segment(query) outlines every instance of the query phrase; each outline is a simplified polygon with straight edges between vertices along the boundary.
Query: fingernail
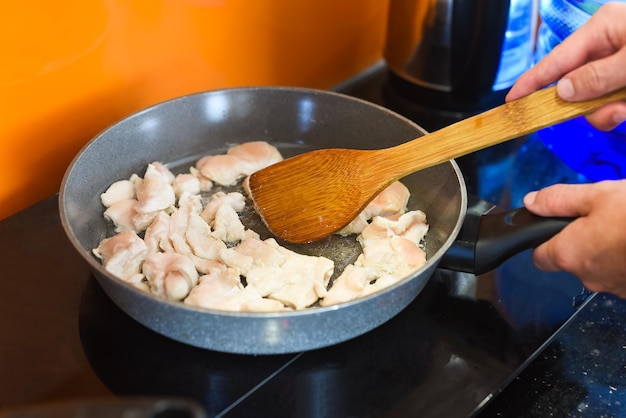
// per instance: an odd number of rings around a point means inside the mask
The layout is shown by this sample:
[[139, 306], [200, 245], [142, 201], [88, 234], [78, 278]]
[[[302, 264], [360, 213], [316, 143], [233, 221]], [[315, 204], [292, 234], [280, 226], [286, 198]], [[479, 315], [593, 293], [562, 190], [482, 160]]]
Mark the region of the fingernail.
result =
[[625, 121], [626, 121], [626, 112], [615, 112], [617, 113], [613, 114], [613, 119], [614, 123], [618, 125]]
[[573, 83], [568, 79], [561, 79], [557, 84], [557, 92], [560, 98], [564, 100], [570, 100], [574, 98], [575, 93]]
[[532, 191], [534, 192], [530, 192], [524, 196], [523, 201], [523, 202], [526, 207], [532, 206], [535, 200], [537, 193], [536, 191]]

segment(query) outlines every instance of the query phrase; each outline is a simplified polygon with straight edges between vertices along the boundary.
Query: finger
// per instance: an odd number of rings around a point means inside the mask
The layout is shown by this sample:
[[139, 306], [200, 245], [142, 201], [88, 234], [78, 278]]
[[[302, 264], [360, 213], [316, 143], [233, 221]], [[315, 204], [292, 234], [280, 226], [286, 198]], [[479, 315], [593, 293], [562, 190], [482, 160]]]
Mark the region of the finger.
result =
[[587, 274], [587, 269], [592, 265], [594, 253], [600, 250], [594, 236], [594, 221], [588, 217], [578, 217], [557, 234], [550, 239], [534, 249], [533, 254], [533, 261], [538, 268], [544, 271], [568, 271], [581, 276]]
[[568, 73], [557, 85], [557, 92], [562, 99], [569, 101], [578, 101], [591, 99], [608, 93], [626, 85], [626, 72], [615, 70], [617, 69], [626, 68], [626, 47], [620, 50], [616, 53], [607, 57], [590, 62]]
[[537, 268], [544, 271], [571, 271], [576, 268], [578, 262], [583, 259], [580, 253], [584, 254], [588, 250], [585, 242], [580, 242], [575, 246], [571, 245], [572, 242], [579, 242], [580, 225], [585, 223], [585, 218], [578, 218], [567, 226], [561, 231], [550, 239], [537, 247], [533, 251], [533, 261]]
[[593, 201], [593, 189], [584, 184], [559, 184], [548, 187], [536, 192], [531, 192], [524, 197], [524, 205], [532, 212], [541, 216], [551, 216], [574, 217], [584, 216], [589, 213], [590, 208]]
[[549, 254], [552, 252], [550, 246], [549, 241], [535, 248], [532, 252], [532, 259], [535, 266], [539, 269], [546, 272], [553, 272], [560, 271], [560, 268], [552, 261], [553, 257]]
[[510, 101], [518, 99], [555, 82], [568, 72], [576, 67], [568, 63], [569, 60], [567, 52], [569, 43], [564, 42], [558, 45], [532, 68], [519, 77], [506, 96], [505, 100]]
[[606, 131], [613, 129], [625, 121], [626, 121], [626, 102], [617, 102], [603, 107], [586, 117], [589, 123], [598, 129]]
[[507, 101], [518, 99], [546, 86], [555, 82], [568, 73], [589, 61], [589, 56], [598, 46], [589, 43], [585, 33], [589, 31], [587, 27], [583, 26], [558, 45], [532, 68], [522, 75], [512, 87], [506, 97]]

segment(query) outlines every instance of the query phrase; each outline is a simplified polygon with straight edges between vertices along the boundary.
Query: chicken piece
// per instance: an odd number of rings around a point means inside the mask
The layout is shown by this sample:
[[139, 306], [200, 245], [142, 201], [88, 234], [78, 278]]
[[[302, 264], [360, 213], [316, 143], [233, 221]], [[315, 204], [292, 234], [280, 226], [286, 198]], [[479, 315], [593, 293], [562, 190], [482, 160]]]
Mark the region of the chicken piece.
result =
[[124, 183], [117, 182], [118, 186], [113, 189], [110, 188], [102, 195], [103, 203], [106, 201], [109, 205], [104, 213], [104, 217], [112, 222], [115, 226], [115, 231], [119, 232], [123, 230], [133, 230], [137, 232], [145, 231], [155, 219], [160, 211], [150, 212], [142, 212], [137, 210], [140, 204], [135, 198], [121, 199], [122, 194], [131, 195], [135, 196], [134, 188], [137, 183], [129, 180]]
[[226, 249], [226, 244], [222, 241], [217, 239], [211, 235], [211, 227], [196, 213], [194, 213], [189, 216], [185, 237], [194, 255], [207, 260], [219, 260], [221, 251]]
[[173, 178], [171, 172], [158, 169], [159, 165], [149, 164], [145, 174], [141, 185], [136, 192], [138, 203], [135, 207], [136, 211], [141, 214], [151, 213], [155, 213], [159, 211], [169, 209], [175, 205], [176, 199], [174, 191], [170, 183]]
[[227, 186], [235, 186], [239, 180], [246, 176], [252, 164], [235, 156], [224, 154], [220, 155], [212, 155], [203, 157], [196, 163], [196, 167], [203, 176], [220, 185]]
[[168, 240], [168, 236], [170, 227], [170, 216], [165, 212], [159, 212], [152, 224], [146, 229], [144, 236], [144, 240], [150, 252], [169, 251], [167, 250], [174, 251]]
[[135, 206], [137, 204], [137, 200], [133, 199], [123, 199], [125, 200], [120, 200], [113, 203], [104, 211], [104, 218], [112, 222], [115, 228], [115, 232], [119, 232], [127, 230], [135, 231], [134, 220], [136, 215]]
[[254, 236], [249, 236], [244, 240], [234, 249], [239, 253], [251, 257], [254, 261], [255, 265], [265, 266], [272, 265], [278, 266], [283, 265], [286, 259], [285, 255], [279, 251], [279, 245], [273, 237], [263, 241]]
[[390, 185], [385, 189], [371, 201], [367, 208], [368, 209], [370, 218], [377, 216], [389, 216], [397, 214], [402, 214], [406, 212], [406, 207], [410, 196], [410, 192], [406, 186], [398, 180]]
[[179, 200], [179, 205], [170, 216], [170, 225], [168, 233], [168, 239], [171, 246], [176, 252], [187, 255], [191, 254], [192, 250], [187, 242], [186, 237], [189, 225], [190, 216], [199, 214], [202, 209], [202, 204], [200, 196], [184, 193]]
[[363, 248], [363, 252], [356, 260], [355, 265], [368, 268], [376, 272], [377, 276], [390, 275], [399, 278], [403, 278], [411, 274], [426, 263], [426, 256], [424, 251], [415, 243], [405, 238], [398, 236], [393, 236], [389, 238], [369, 240]]
[[[283, 247], [278, 247], [278, 250], [286, 256], [286, 261], [281, 267], [281, 274], [277, 278], [284, 283], [276, 290], [271, 292], [268, 297], [274, 299], [281, 301], [285, 305], [298, 309], [303, 309], [317, 302], [319, 298], [325, 297], [327, 292], [327, 286], [334, 269], [334, 262], [328, 258], [310, 256], [299, 254]], [[249, 276], [245, 277], [250, 280]]]
[[390, 216], [374, 216], [372, 222], [365, 227], [357, 239], [361, 244], [363, 251], [354, 264], [346, 267], [341, 275], [335, 280], [326, 297], [320, 303], [323, 307], [351, 300], [371, 294], [387, 287], [416, 271], [426, 263], [426, 254], [419, 245], [428, 229], [425, 214], [420, 211], [414, 211], [401, 214], [396, 213]]
[[198, 213], [198, 209], [193, 209], [194, 205], [186, 206], [184, 205], [171, 216], [176, 220], [170, 223], [166, 233], [165, 239], [161, 240], [161, 248], [167, 252], [176, 252], [184, 255], [192, 260], [198, 272], [206, 274], [215, 270], [222, 270], [227, 267], [219, 260], [220, 251], [226, 248], [226, 244], [212, 237], [210, 228]]
[[154, 221], [158, 215], [161, 211], [146, 213], [140, 213], [136, 211], [136, 204], [133, 208], [135, 214], [132, 219], [132, 224], [135, 231], [139, 233], [145, 231]]
[[245, 236], [245, 227], [242, 223], [236, 211], [229, 206], [224, 205], [219, 208], [213, 222], [213, 230], [211, 234], [214, 237], [228, 243], [234, 243], [242, 240]]
[[222, 192], [217, 192], [211, 196], [210, 200], [202, 211], [201, 216], [207, 223], [211, 224], [214, 222], [218, 209], [222, 206], [229, 206], [236, 212], [242, 212], [245, 207], [245, 198], [241, 193], [237, 192], [226, 193]]
[[388, 217], [393, 215], [405, 213], [410, 193], [407, 187], [397, 180], [385, 189], [372, 200], [358, 216], [345, 227], [336, 234], [344, 236], [361, 233], [373, 217], [378, 216]]
[[[212, 237], [209, 225], [194, 210], [188, 217], [184, 237], [179, 234], [175, 234], [170, 242], [176, 250], [181, 251], [193, 261], [197, 269], [200, 273], [207, 274], [217, 269], [222, 270], [227, 267], [220, 261], [220, 252], [226, 248], [225, 243]], [[180, 241], [184, 239], [184, 243]]]
[[218, 271], [223, 271], [228, 267], [220, 261], [216, 260], [209, 260], [190, 254], [192, 255], [187, 256], [193, 261], [197, 271], [202, 274], [209, 274]]
[[[187, 304], [204, 308], [213, 309], [223, 309], [226, 300], [244, 289], [239, 277], [235, 270], [227, 268], [224, 271], [211, 273], [204, 275], [199, 278], [199, 284], [192, 289], [184, 301]], [[237, 309], [224, 309], [227, 310], [239, 310]]]
[[242, 223], [237, 212], [241, 212], [245, 207], [245, 198], [241, 193], [235, 192], [226, 194], [222, 192], [217, 192], [210, 200], [200, 215], [212, 228], [212, 236], [217, 239], [227, 242], [238, 242], [245, 238], [245, 227]]
[[202, 175], [199, 170], [195, 167], [190, 167], [189, 171], [191, 175], [192, 175], [198, 179], [201, 193], [202, 192], [209, 192], [213, 187], [213, 182], [208, 178]]
[[111, 237], [102, 240], [97, 248], [93, 250], [94, 255], [101, 260], [104, 268], [109, 272], [120, 279], [141, 288], [145, 289], [145, 285], [142, 283], [144, 276], [140, 270], [148, 253], [148, 247], [142, 239], [133, 231], [129, 230], [125, 230]]
[[135, 199], [135, 186], [133, 182], [129, 180], [121, 180], [113, 183], [101, 196], [101, 200], [103, 204], [107, 208], [120, 201]]
[[252, 174], [252, 173], [282, 160], [283, 158], [277, 148], [264, 141], [250, 141], [232, 147], [227, 151], [227, 155], [235, 156], [250, 163], [248, 170], [245, 174], [248, 175]]
[[315, 303], [318, 299], [326, 294], [326, 287], [334, 269], [333, 261], [323, 257], [317, 257], [302, 255], [280, 246], [273, 238], [263, 241], [253, 236], [245, 238], [237, 247], [228, 249], [222, 252], [222, 261], [240, 275], [245, 277], [248, 286], [256, 289], [261, 296], [281, 301], [285, 305], [298, 309], [302, 309]]
[[172, 184], [175, 179], [175, 176], [163, 163], [156, 161], [151, 164], [154, 168], [164, 179], [164, 180], [170, 184]]
[[401, 236], [417, 244], [423, 239], [428, 230], [428, 225], [426, 222], [426, 215], [420, 210], [408, 212], [404, 214], [387, 217], [378, 216], [373, 218], [371, 223], [362, 232], [358, 239], [362, 246], [365, 246], [365, 241], [372, 239], [379, 239], [394, 236]]
[[260, 240], [259, 237], [249, 236], [240, 243], [237, 247], [224, 251], [221, 255], [222, 261], [230, 267], [236, 269], [241, 276], [245, 276], [248, 283], [252, 285], [259, 291], [262, 296], [266, 296], [277, 289], [282, 285], [282, 281], [272, 279], [281, 275], [281, 267], [285, 262], [285, 256], [278, 251], [278, 244], [271, 238], [265, 241]]
[[282, 160], [282, 157], [277, 149], [264, 141], [253, 141], [234, 146], [229, 149], [226, 154], [216, 155], [212, 155], [201, 158], [196, 164], [196, 169], [205, 177], [220, 185], [229, 186], [236, 185], [239, 180], [266, 166]]
[[257, 312], [271, 312], [288, 310], [283, 304], [274, 300], [262, 298], [260, 294], [253, 288], [249, 286], [244, 287], [241, 282], [238, 274], [236, 270], [228, 268], [222, 271], [217, 271], [200, 277], [199, 284], [193, 288], [189, 295], [184, 301], [187, 304], [204, 308], [209, 309], [232, 311]]
[[236, 248], [226, 248], [220, 252], [220, 259], [224, 264], [233, 269], [237, 271], [238, 275], [245, 276], [249, 271], [252, 267], [254, 263], [253, 257], [243, 254], [237, 251]]
[[420, 211], [412, 211], [401, 215], [395, 215], [387, 218], [380, 216], [374, 217], [372, 221], [357, 238], [363, 248], [363, 252], [358, 258], [355, 264], [361, 266], [370, 268], [378, 272], [380, 277], [387, 274], [400, 278], [407, 276], [422, 266], [426, 263], [426, 253], [418, 246], [428, 230], [425, 214]]
[[253, 288], [248, 286], [244, 290], [243, 292], [246, 297], [244, 302], [241, 305], [240, 311], [245, 312], [272, 312], [291, 311], [294, 309], [284, 305], [279, 301], [267, 298], [262, 298]]
[[199, 275], [192, 260], [181, 254], [168, 252], [164, 253], [150, 253], [145, 259], [143, 266], [143, 270], [150, 287], [150, 291], [160, 297], [170, 300], [183, 300], [198, 282]]
[[367, 287], [371, 286], [369, 283], [377, 278], [371, 269], [357, 266], [352, 264], [347, 266], [341, 274], [334, 281], [331, 287], [324, 298], [320, 300], [320, 306], [329, 306], [357, 299], [363, 295]]
[[136, 174], [132, 174], [129, 179], [129, 181], [133, 184], [135, 192], [135, 197], [136, 199], [136, 194], [137, 192], [141, 187], [143, 183], [143, 178]]
[[176, 176], [173, 181], [172, 185], [176, 198], [179, 199], [185, 193], [189, 194], [194, 195], [200, 194], [201, 190], [201, 183], [199, 179], [195, 176], [189, 173], [184, 173]]
[[396, 283], [402, 279], [394, 276], [395, 275], [383, 275], [375, 280], [375, 281], [370, 283], [364, 288], [363, 292], [360, 297], [364, 297], [377, 292], [386, 288]]

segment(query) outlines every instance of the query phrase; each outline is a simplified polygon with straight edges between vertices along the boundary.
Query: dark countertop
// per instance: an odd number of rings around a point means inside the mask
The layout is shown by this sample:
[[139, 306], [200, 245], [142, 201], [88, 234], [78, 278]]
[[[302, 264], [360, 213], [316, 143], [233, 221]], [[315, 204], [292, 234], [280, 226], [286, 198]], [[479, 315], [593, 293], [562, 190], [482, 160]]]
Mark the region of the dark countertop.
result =
[[[58, 215], [56, 195], [0, 222], [0, 413], [49, 402], [123, 398], [138, 396], [184, 396], [203, 404], [210, 416], [246, 417], [251, 416], [352, 416], [372, 417], [437, 416], [522, 417], [626, 417], [626, 301], [606, 294], [588, 295], [577, 310], [571, 305], [581, 288], [575, 278], [539, 272], [530, 265], [527, 252], [501, 267], [499, 273], [478, 277], [438, 271], [414, 303], [387, 324], [367, 334], [337, 346], [291, 355], [256, 357], [211, 352], [174, 342], [141, 326], [116, 307], [104, 293], [65, 236]], [[480, 176], [486, 166], [482, 154], [458, 162], [462, 168]], [[483, 196], [492, 193], [469, 181], [468, 189]]]
[[[125, 315], [108, 300], [64, 236], [57, 213], [57, 198], [52, 197], [0, 223], [0, 273], [0, 340], [0, 412], [16, 407], [61, 400], [109, 398], [115, 395], [159, 394], [158, 386], [173, 376], [141, 374], [128, 377], [124, 384], [112, 383], [116, 369], [143, 362], [154, 368], [162, 361], [169, 361], [182, 375], [184, 366], [175, 358], [167, 359], [150, 352], [164, 346], [192, 356], [198, 367], [217, 373], [214, 381], [199, 383], [215, 385], [215, 401], [224, 402], [218, 409], [228, 407], [229, 389], [234, 393], [241, 388], [223, 386], [223, 373], [238, 370], [254, 381], [255, 373], [248, 367], [257, 367], [254, 357], [237, 356], [237, 365], [229, 364], [229, 355], [218, 354], [217, 360], [210, 360], [199, 350], [184, 351], [181, 344], [160, 337], [126, 317], [124, 330], [116, 329], [117, 320]], [[514, 380], [479, 413], [479, 417], [538, 417], [559, 416], [582, 417], [620, 417], [626, 414], [626, 318], [626, 301], [609, 295], [600, 294], [591, 296], [571, 321], [566, 324]], [[257, 373], [278, 373], [287, 358], [273, 355], [263, 362], [267, 370]], [[266, 383], [264, 387], [250, 388], [257, 397], [264, 398], [264, 391], [271, 393], [272, 384]], [[310, 367], [325, 360], [313, 354], [308, 356]], [[193, 382], [185, 382], [174, 394], [182, 396]], [[103, 309], [111, 316], [106, 320], [96, 314]], [[427, 348], [415, 342], [415, 355]], [[145, 389], [137, 390], [136, 382], [145, 379]], [[338, 369], [319, 369], [321, 374], [335, 370], [340, 379]], [[318, 375], [322, 385], [329, 377]], [[301, 361], [298, 354], [287, 362]], [[206, 396], [210, 396], [211, 388], [205, 386]], [[406, 376], [397, 375], [399, 385]], [[64, 276], [73, 280], [53, 280]], [[451, 377], [449, 384], [459, 384]], [[244, 400], [238, 407], [246, 409]], [[273, 384], [281, 384], [278, 377]], [[134, 353], [133, 345], [141, 354]], [[282, 378], [290, 378], [287, 372]]]

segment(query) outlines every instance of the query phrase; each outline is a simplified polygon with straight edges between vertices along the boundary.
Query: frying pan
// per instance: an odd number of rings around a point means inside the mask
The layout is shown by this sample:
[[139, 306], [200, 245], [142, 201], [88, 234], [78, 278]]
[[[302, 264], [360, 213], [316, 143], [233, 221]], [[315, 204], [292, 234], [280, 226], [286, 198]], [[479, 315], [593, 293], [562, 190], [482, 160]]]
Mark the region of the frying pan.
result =
[[[412, 174], [402, 180], [412, 193], [409, 208], [426, 212], [430, 228], [424, 244], [428, 262], [419, 270], [387, 289], [357, 300], [330, 307], [314, 307], [301, 311], [273, 313], [247, 313], [210, 310], [162, 300], [114, 277], [106, 271], [92, 253], [102, 239], [112, 234], [110, 223], [105, 220], [99, 196], [115, 181], [128, 178], [134, 173], [142, 175], [147, 165], [155, 160], [165, 163], [174, 171], [186, 169], [201, 156], [226, 152], [230, 146], [248, 141], [263, 140], [277, 146], [285, 157], [313, 149], [336, 147], [370, 149], [390, 147], [424, 134], [423, 130], [412, 122], [380, 106], [341, 94], [317, 90], [275, 87], [252, 87], [220, 90], [188, 95], [161, 103], [132, 115], [112, 125], [88, 142], [70, 164], [63, 179], [59, 196], [61, 222], [69, 240], [89, 265], [96, 279], [110, 298], [131, 317], [152, 330], [184, 343], [212, 350], [244, 354], [280, 354], [315, 349], [345, 341], [378, 327], [401, 311], [418, 295], [442, 260], [447, 260], [448, 267], [474, 272], [473, 240], [483, 227], [476, 217], [464, 227], [468, 198], [462, 175], [456, 163], [452, 161]], [[314, 251], [334, 259], [339, 267], [347, 263], [346, 246], [337, 236], [313, 245]], [[490, 254], [482, 268], [490, 268], [513, 253], [537, 243], [505, 236], [504, 242], [512, 244], [509, 254]], [[529, 241], [537, 241], [537, 234], [533, 234]], [[559, 224], [548, 236], [563, 227]], [[511, 225], [512, 214], [504, 222]], [[463, 238], [456, 240], [463, 227]], [[294, 248], [307, 253], [308, 248]]]

